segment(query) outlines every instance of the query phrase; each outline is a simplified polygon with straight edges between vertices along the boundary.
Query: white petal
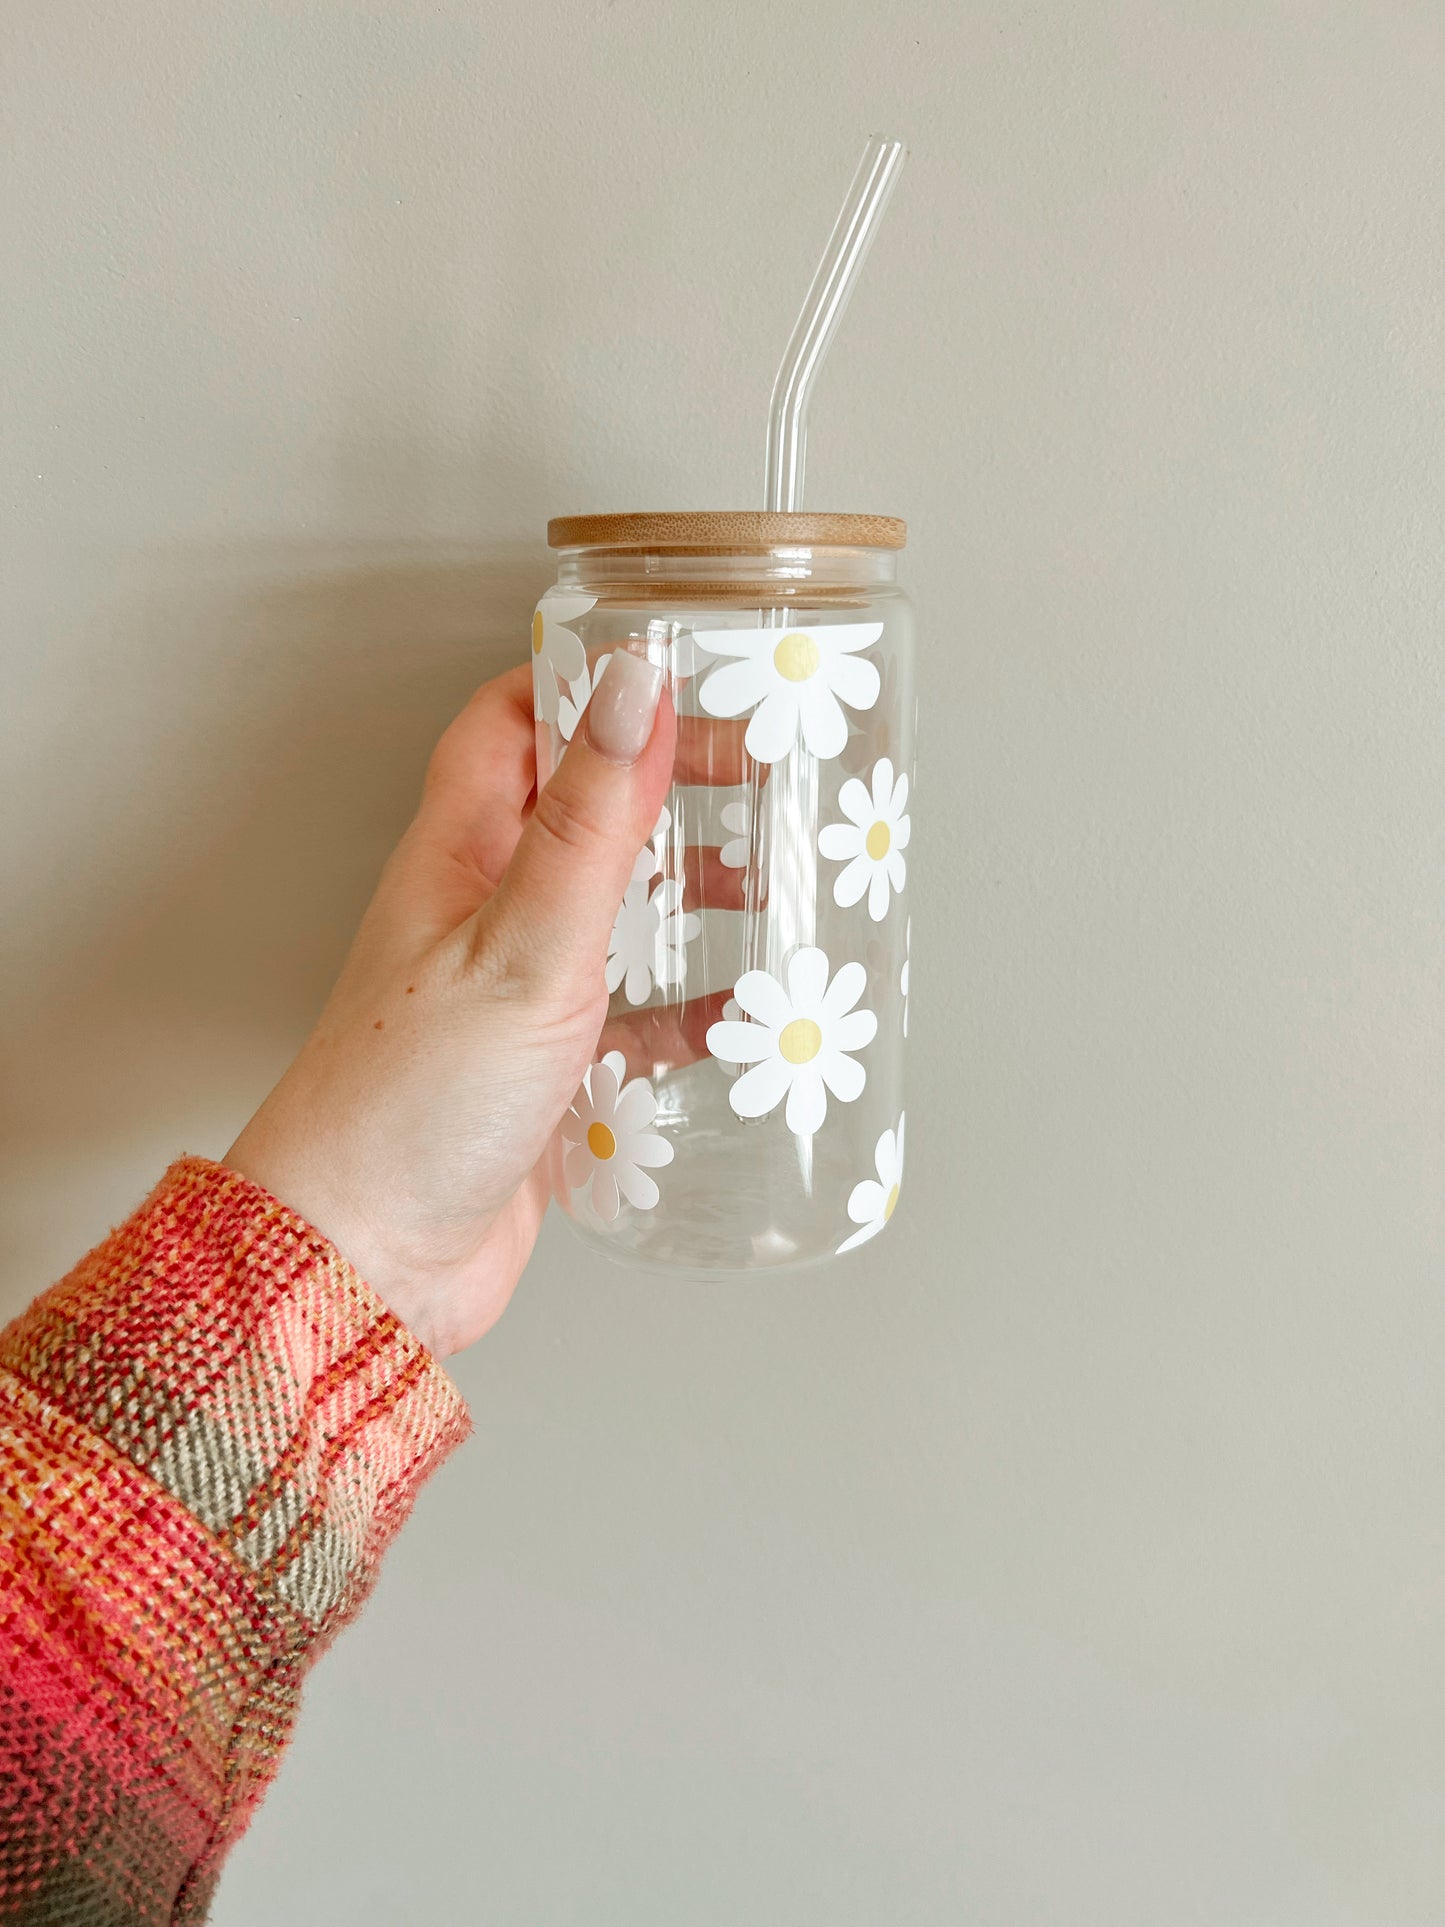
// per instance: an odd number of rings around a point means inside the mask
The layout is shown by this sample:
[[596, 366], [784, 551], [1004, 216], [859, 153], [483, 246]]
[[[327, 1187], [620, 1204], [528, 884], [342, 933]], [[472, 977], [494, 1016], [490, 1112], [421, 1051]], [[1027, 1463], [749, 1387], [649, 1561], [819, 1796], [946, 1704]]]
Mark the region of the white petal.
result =
[[838, 803], [843, 812], [861, 830], [866, 830], [876, 818], [878, 813], [867, 788], [859, 778], [849, 778], [840, 789]]
[[747, 1071], [732, 1084], [729, 1094], [729, 1101], [734, 1112], [741, 1117], [762, 1117], [774, 1109], [792, 1080], [792, 1068], [780, 1057], [772, 1056]]
[[621, 984], [626, 971], [626, 959], [620, 952], [614, 949], [607, 957], [604, 973], [604, 982], [609, 995], [615, 992]]
[[854, 1223], [862, 1224], [881, 1219], [886, 1206], [887, 1191], [884, 1185], [870, 1180], [863, 1180], [853, 1188], [848, 1201], [848, 1216]]
[[626, 1147], [627, 1156], [631, 1162], [641, 1167], [660, 1168], [672, 1162], [674, 1155], [674, 1146], [669, 1140], [655, 1133], [643, 1133], [628, 1140]]
[[884, 629], [882, 621], [853, 624], [828, 624], [808, 632], [831, 654], [851, 652], [869, 646], [880, 638]]
[[836, 823], [823, 826], [819, 834], [819, 852], [826, 858], [833, 860], [843, 860], [860, 854], [864, 843], [864, 832], [857, 826], [851, 823]]
[[815, 947], [806, 947], [797, 951], [788, 963], [787, 972], [789, 997], [795, 1010], [811, 1010], [823, 1003], [828, 984], [828, 959], [823, 951]]
[[875, 816], [890, 817], [893, 783], [893, 764], [887, 756], [878, 759], [872, 774], [872, 798]]
[[896, 847], [890, 851], [886, 861], [886, 867], [889, 880], [895, 892], [901, 892], [905, 885], [907, 872], [906, 861], [900, 849]]
[[878, 1022], [875, 1012], [867, 1010], [857, 1010], [834, 1020], [829, 1027], [828, 1038], [830, 1048], [840, 1051], [855, 1052], [866, 1047], [876, 1037]]
[[828, 684], [839, 700], [856, 710], [872, 709], [877, 700], [880, 687], [879, 671], [873, 663], [864, 658], [845, 655], [830, 665], [827, 672]]
[[597, 1166], [593, 1178], [591, 1192], [591, 1200], [594, 1208], [603, 1219], [610, 1220], [617, 1218], [619, 1208], [618, 1186], [611, 1170], [604, 1166]]
[[879, 1234], [885, 1228], [886, 1220], [880, 1216], [844, 1240], [836, 1249], [836, 1254], [840, 1255], [863, 1244]]
[[534, 717], [551, 725], [557, 723], [560, 697], [556, 676], [541, 656], [534, 658]]
[[[821, 760], [831, 760], [841, 753], [847, 741], [847, 722], [837, 700], [819, 677], [810, 682], [798, 685], [798, 704], [803, 742], [809, 753]], [[752, 754], [751, 743], [746, 744]]]
[[615, 1177], [619, 1190], [628, 1203], [639, 1209], [652, 1209], [659, 1201], [660, 1194], [657, 1184], [646, 1172], [635, 1166], [617, 1159]]
[[813, 1063], [794, 1078], [788, 1099], [785, 1120], [790, 1131], [799, 1136], [811, 1135], [821, 1128], [826, 1116], [827, 1101], [823, 1081]]
[[740, 799], [726, 804], [720, 812], [720, 822], [724, 828], [738, 835], [746, 835], [749, 828], [750, 809], [747, 802]]
[[734, 996], [741, 1010], [762, 1023], [779, 1028], [790, 1020], [793, 1010], [787, 994], [780, 983], [768, 972], [755, 970], [744, 973], [735, 983]]
[[860, 1096], [866, 1083], [866, 1073], [863, 1067], [855, 1058], [845, 1055], [839, 1050], [824, 1050], [815, 1061], [820, 1076], [830, 1092], [844, 1102], [853, 1102]]
[[543, 598], [540, 605], [544, 618], [544, 623], [558, 624], [571, 622], [594, 607], [598, 597], [578, 594], [566, 595], [550, 593]]
[[588, 1180], [596, 1163], [586, 1145], [577, 1144], [569, 1148], [564, 1157], [564, 1176], [567, 1186], [573, 1190], [581, 1188]]
[[830, 1016], [839, 1017], [855, 1005], [866, 987], [867, 977], [865, 967], [857, 961], [849, 961], [841, 965], [823, 1000], [824, 1009]]
[[637, 1006], [645, 1002], [650, 994], [652, 975], [649, 962], [643, 961], [634, 961], [629, 964], [625, 979], [625, 995], [630, 1005]]
[[608, 1052], [591, 1070], [589, 1081], [591, 1098], [599, 1116], [610, 1117], [614, 1110], [625, 1062], [622, 1052]]
[[888, 868], [886, 864], [875, 867], [869, 887], [868, 902], [868, 913], [873, 922], [881, 922], [886, 914], [890, 896]]
[[614, 1129], [619, 1139], [626, 1133], [640, 1131], [653, 1120], [657, 1111], [657, 1099], [647, 1079], [639, 1077], [633, 1079], [622, 1091], [614, 1108]]
[[717, 717], [736, 717], [762, 701], [771, 688], [771, 680], [764, 666], [753, 662], [735, 662], [714, 668], [702, 683], [698, 699], [701, 707], [708, 714]]
[[875, 1165], [881, 1184], [886, 1188], [892, 1185], [898, 1178], [896, 1140], [892, 1129], [883, 1131], [875, 1148]]
[[859, 854], [836, 878], [834, 886], [834, 900], [841, 907], [850, 907], [861, 899], [868, 887], [874, 866], [866, 854]]
[[899, 775], [892, 795], [891, 804], [893, 815], [897, 818], [902, 818], [906, 809], [910, 785], [907, 771]]
[[777, 631], [773, 629], [726, 629], [722, 630], [693, 630], [693, 641], [710, 654], [740, 657], [769, 655], [777, 640]]
[[719, 850], [719, 861], [725, 867], [732, 869], [745, 869], [749, 859], [750, 848], [748, 838], [738, 837], [723, 844]]
[[720, 1021], [709, 1026], [706, 1038], [709, 1053], [730, 1063], [754, 1063], [774, 1054], [774, 1034], [762, 1025]]
[[749, 723], [744, 740], [745, 751], [757, 761], [771, 763], [781, 761], [791, 753], [796, 744], [799, 718], [799, 701], [793, 687], [787, 689], [775, 688], [763, 699]]
[[569, 682], [582, 676], [586, 668], [586, 652], [581, 640], [571, 630], [546, 623], [542, 658], [548, 660], [557, 676], [562, 680]]
[[902, 851], [907, 847], [911, 839], [911, 818], [906, 813], [896, 819], [892, 826], [890, 842], [893, 850]]

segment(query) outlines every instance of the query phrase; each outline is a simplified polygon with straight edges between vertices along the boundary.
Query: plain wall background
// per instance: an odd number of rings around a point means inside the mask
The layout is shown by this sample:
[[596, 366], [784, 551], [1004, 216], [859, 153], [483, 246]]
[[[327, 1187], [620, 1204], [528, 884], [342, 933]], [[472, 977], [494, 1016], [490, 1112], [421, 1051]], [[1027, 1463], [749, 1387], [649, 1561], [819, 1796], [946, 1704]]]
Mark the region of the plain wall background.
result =
[[13, 1310], [129, 1209], [179, 1149], [221, 1154], [306, 1032], [441, 727], [476, 682], [521, 653], [556, 511], [754, 503], [772, 369], [866, 132], [903, 132], [914, 155], [816, 401], [809, 503], [907, 515], [923, 631], [923, 730], [910, 878], [915, 961], [908, 1184], [890, 1235], [820, 1277], [670, 1288], [605, 1268], [553, 1224], [508, 1318], [455, 1368], [478, 1433], [427, 1490], [363, 1620], [321, 1665], [281, 1781], [221, 1888], [222, 1925], [984, 1923], [989, 1927], [1429, 1927], [1445, 1918], [1445, 1366], [1439, 830], [1445, 17], [1435, 0], [1167, 0], [436, 4], [18, 0], [5, 19], [3, 847], [3, 1289]]

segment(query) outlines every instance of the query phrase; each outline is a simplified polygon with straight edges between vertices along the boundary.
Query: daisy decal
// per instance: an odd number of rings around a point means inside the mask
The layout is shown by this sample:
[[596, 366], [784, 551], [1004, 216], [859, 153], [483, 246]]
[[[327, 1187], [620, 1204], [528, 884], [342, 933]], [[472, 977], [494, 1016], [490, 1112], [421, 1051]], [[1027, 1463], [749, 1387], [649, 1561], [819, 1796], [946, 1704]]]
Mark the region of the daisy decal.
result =
[[635, 876], [628, 885], [610, 937], [605, 972], [606, 987], [611, 994], [624, 985], [628, 1003], [640, 1006], [650, 995], [654, 982], [660, 987], [683, 983], [686, 973], [686, 944], [701, 931], [701, 918], [682, 909], [682, 884], [675, 878], [665, 878], [649, 892], [650, 871], [641, 878]]
[[800, 738], [808, 752], [821, 760], [837, 757], [847, 741], [848, 727], [842, 705], [859, 710], [869, 710], [877, 700], [881, 683], [877, 666], [855, 653], [875, 643], [882, 633], [882, 622], [829, 625], [781, 630], [777, 627], [695, 631], [695, 642], [708, 654], [736, 659], [713, 668], [702, 684], [699, 699], [703, 711], [717, 718], [735, 718], [753, 710], [745, 737], [746, 752], [757, 760], [773, 764], [789, 756]]
[[735, 1113], [744, 1119], [768, 1115], [786, 1095], [786, 1125], [799, 1136], [816, 1132], [825, 1120], [829, 1093], [844, 1103], [854, 1101], [863, 1090], [867, 1074], [851, 1054], [871, 1043], [878, 1029], [874, 1012], [853, 1009], [867, 984], [864, 965], [847, 961], [831, 979], [828, 958], [822, 950], [809, 947], [798, 950], [788, 964], [786, 985], [766, 971], [748, 971], [735, 983], [734, 998], [749, 1022], [719, 1021], [706, 1033], [709, 1052], [722, 1061], [750, 1066], [733, 1084], [728, 1098]]
[[893, 1214], [899, 1196], [904, 1158], [905, 1115], [900, 1113], [897, 1131], [887, 1130], [878, 1139], [875, 1151], [876, 1180], [866, 1179], [854, 1187], [848, 1202], [848, 1217], [861, 1228], [848, 1237], [837, 1249], [840, 1254], [866, 1242], [883, 1230]]
[[570, 742], [591, 697], [599, 684], [611, 652], [598, 658], [590, 672], [584, 657], [580, 675], [568, 683], [568, 693], [559, 697], [557, 711], [557, 726], [564, 739]]
[[722, 844], [719, 854], [720, 861], [726, 868], [745, 869], [749, 858], [751, 835], [751, 810], [746, 799], [729, 802], [720, 812], [720, 820], [724, 829], [730, 833], [730, 839]]
[[649, 1129], [657, 1114], [657, 1100], [647, 1079], [639, 1077], [624, 1085], [625, 1058], [615, 1050], [591, 1066], [560, 1128], [565, 1145], [563, 1175], [572, 1192], [589, 1187], [593, 1209], [606, 1221], [617, 1218], [621, 1199], [638, 1209], [650, 1210], [659, 1202], [660, 1190], [648, 1171], [671, 1163], [675, 1152], [669, 1140]]
[[895, 782], [892, 762], [884, 756], [873, 767], [871, 792], [857, 777], [844, 782], [837, 800], [848, 822], [825, 825], [819, 835], [819, 852], [828, 859], [847, 862], [834, 884], [834, 900], [841, 907], [850, 907], [867, 894], [869, 916], [878, 923], [887, 913], [891, 891], [902, 891], [906, 880], [906, 864], [903, 852], [910, 840], [911, 822], [906, 810], [909, 776], [900, 773]]
[[548, 595], [538, 605], [532, 622], [532, 650], [535, 717], [550, 724], [557, 722], [561, 698], [559, 685], [572, 683], [587, 670], [585, 652], [581, 641], [567, 625], [593, 608], [597, 597]]

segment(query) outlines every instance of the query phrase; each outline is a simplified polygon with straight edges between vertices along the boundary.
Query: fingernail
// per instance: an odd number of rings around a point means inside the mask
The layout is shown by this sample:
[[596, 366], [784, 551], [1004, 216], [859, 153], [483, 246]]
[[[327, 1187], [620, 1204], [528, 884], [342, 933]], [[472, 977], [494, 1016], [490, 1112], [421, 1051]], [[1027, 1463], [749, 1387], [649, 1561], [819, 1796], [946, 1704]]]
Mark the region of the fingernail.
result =
[[662, 668], [621, 647], [614, 652], [587, 708], [587, 735], [590, 745], [606, 758], [621, 765], [636, 762], [650, 738], [660, 696], [663, 677]]

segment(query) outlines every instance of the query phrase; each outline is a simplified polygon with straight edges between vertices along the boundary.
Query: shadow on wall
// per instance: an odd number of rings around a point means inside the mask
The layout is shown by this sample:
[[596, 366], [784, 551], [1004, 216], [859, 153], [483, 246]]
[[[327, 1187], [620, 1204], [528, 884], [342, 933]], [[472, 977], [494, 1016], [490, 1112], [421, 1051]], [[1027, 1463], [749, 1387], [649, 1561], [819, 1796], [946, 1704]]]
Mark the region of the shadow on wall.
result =
[[64, 861], [70, 827], [54, 827], [51, 853], [63, 874], [38, 878], [19, 1018], [0, 1047], [0, 1165], [9, 1180], [0, 1219], [6, 1315], [47, 1280], [34, 1266], [55, 1262], [54, 1236], [97, 1235], [127, 1203], [100, 1174], [120, 1166], [142, 1185], [182, 1148], [220, 1155], [312, 1024], [387, 854], [414, 810], [432, 743], [479, 683], [524, 657], [532, 607], [548, 573], [537, 548], [376, 548], [358, 546], [148, 556], [138, 592], [122, 595], [103, 655], [92, 642], [84, 662], [77, 774], [88, 775], [87, 726], [101, 751], [99, 784], [84, 803], [93, 823], [73, 876]]

